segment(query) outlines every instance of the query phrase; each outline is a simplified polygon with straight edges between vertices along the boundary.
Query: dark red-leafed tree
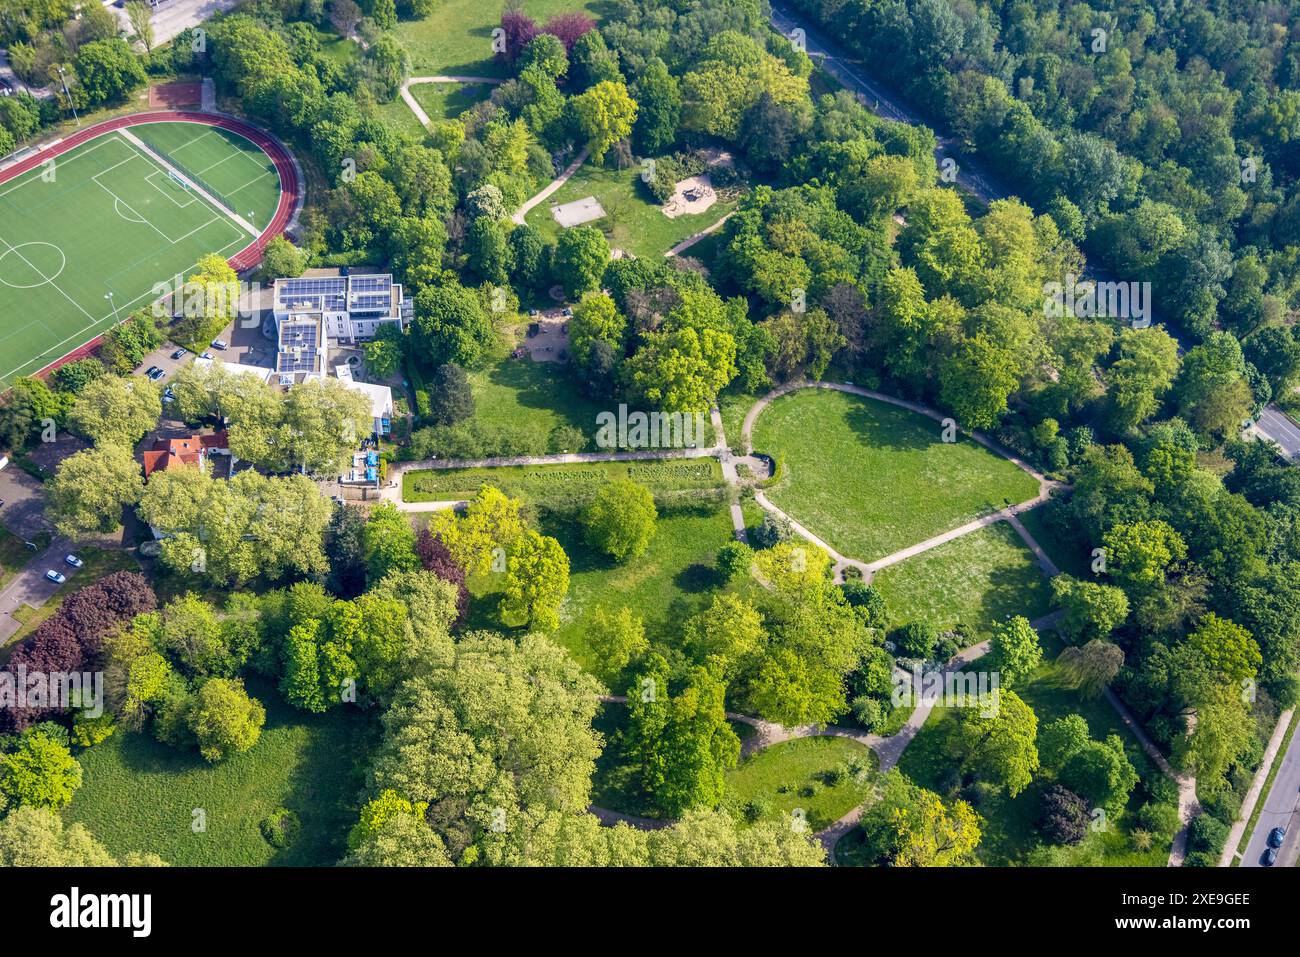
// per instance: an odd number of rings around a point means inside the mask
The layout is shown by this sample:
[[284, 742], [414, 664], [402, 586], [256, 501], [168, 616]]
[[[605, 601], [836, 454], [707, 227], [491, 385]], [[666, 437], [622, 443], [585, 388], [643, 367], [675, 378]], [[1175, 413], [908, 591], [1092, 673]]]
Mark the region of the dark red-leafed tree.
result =
[[514, 63], [526, 45], [541, 31], [534, 20], [519, 10], [508, 10], [503, 13], [501, 20], [501, 27], [504, 32], [505, 50], [497, 55], [508, 63]]
[[595, 21], [586, 14], [579, 12], [571, 12], [554, 15], [547, 20], [541, 32], [549, 33], [560, 39], [564, 46], [566, 53], [570, 53], [575, 43], [586, 33], [595, 28]]
[[468, 611], [469, 593], [465, 581], [465, 571], [454, 559], [441, 537], [433, 534], [427, 528], [423, 528], [417, 537], [415, 551], [424, 569], [457, 586], [457, 617], [451, 627], [458, 627], [464, 620]]

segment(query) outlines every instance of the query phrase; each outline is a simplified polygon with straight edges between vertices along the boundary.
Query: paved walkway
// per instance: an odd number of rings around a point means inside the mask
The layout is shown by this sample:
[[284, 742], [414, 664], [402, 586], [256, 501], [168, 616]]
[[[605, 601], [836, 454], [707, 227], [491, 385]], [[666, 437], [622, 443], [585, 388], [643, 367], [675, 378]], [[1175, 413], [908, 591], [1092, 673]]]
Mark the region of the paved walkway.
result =
[[678, 243], [664, 253], [665, 258], [678, 255], [693, 246], [718, 230], [733, 216], [734, 209], [709, 226], [697, 232]]
[[412, 111], [423, 126], [427, 128], [431, 126], [432, 120], [410, 92], [410, 88], [415, 85], [436, 84], [488, 84], [495, 85], [504, 82], [499, 78], [472, 76], [438, 75], [440, 76], [411, 77], [402, 83], [399, 91], [402, 99]]
[[590, 151], [585, 147], [562, 173], [547, 186], [524, 203], [512, 217], [512, 221], [518, 225], [522, 225], [528, 212], [547, 199], [556, 192], [573, 176], [586, 160]]

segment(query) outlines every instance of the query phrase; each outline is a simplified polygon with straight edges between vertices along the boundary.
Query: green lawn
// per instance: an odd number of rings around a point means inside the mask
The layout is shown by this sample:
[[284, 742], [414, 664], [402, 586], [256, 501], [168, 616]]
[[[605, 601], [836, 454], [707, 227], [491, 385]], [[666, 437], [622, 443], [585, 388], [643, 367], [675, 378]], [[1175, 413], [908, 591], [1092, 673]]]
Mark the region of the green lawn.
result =
[[469, 377], [475, 401], [474, 420], [486, 427], [531, 427], [545, 434], [562, 425], [576, 427], [589, 436], [592, 443], [587, 449], [575, 449], [571, 451], [593, 451], [598, 415], [608, 403], [602, 404], [588, 398], [581, 392], [566, 363], [554, 362], [536, 362], [526, 356], [517, 360], [507, 355], [494, 361], [484, 369], [470, 373]]
[[489, 98], [494, 87], [489, 84], [466, 84], [440, 83], [438, 84], [418, 84], [411, 87], [411, 94], [433, 121], [455, 119], [478, 103]]
[[716, 459], [632, 462], [595, 462], [557, 465], [411, 471], [403, 474], [403, 500], [410, 502], [458, 500], [471, 498], [483, 484], [492, 484], [514, 497], [559, 506], [584, 500], [600, 485], [618, 479], [632, 479], [655, 492], [715, 488], [722, 484], [721, 469]]
[[638, 166], [621, 170], [596, 166], [588, 161], [562, 188], [528, 213], [526, 221], [552, 240], [562, 231], [550, 208], [594, 195], [607, 215], [586, 225], [598, 227], [604, 232], [611, 247], [624, 250], [641, 257], [658, 257], [682, 240], [711, 225], [735, 208], [736, 202], [719, 199], [712, 207], [701, 213], [683, 215], [672, 219], [663, 214], [660, 204], [650, 201], [638, 185], [641, 170]]
[[1031, 552], [1007, 522], [1000, 522], [952, 540], [876, 573], [873, 584], [881, 591], [894, 624], [926, 619], [942, 631], [963, 622], [976, 635], [986, 633], [991, 626], [1010, 616], [1023, 615], [1031, 621], [1047, 613], [1050, 606], [1050, 587]]
[[737, 387], [727, 389], [719, 396], [718, 405], [728, 446], [739, 454], [744, 452], [742, 429], [744, 417], [761, 395], [742, 391]]
[[851, 762], [873, 771], [877, 765], [874, 753], [867, 747], [849, 739], [834, 737], [811, 737], [784, 742], [762, 750], [742, 761], [737, 768], [727, 772], [723, 806], [739, 817], [751, 800], [758, 799], [769, 804], [763, 819], [791, 820], [793, 814], [801, 809], [810, 829], [816, 831], [823, 829], [860, 804], [869, 792], [873, 774], [845, 774], [835, 783], [828, 783], [825, 775], [837, 769], [847, 770]]
[[[121, 731], [77, 757], [84, 769], [84, 783], [63, 817], [82, 823], [117, 856], [132, 850], [152, 850], [174, 866], [332, 865], [344, 855], [347, 831], [356, 822], [364, 761], [375, 736], [372, 721], [358, 712], [335, 711], [317, 717], [290, 708], [269, 685], [250, 683], [249, 689], [267, 708], [267, 723], [257, 744], [249, 752], [211, 766], [194, 751], [180, 751], [158, 742], [150, 735]], [[297, 813], [303, 827], [291, 847], [277, 851], [260, 836], [259, 821], [280, 805]], [[194, 809], [202, 809], [206, 817], [206, 832], [193, 832]]]
[[[492, 29], [499, 25], [504, 3], [479, 0], [444, 0], [431, 15], [423, 19], [400, 21], [396, 30], [398, 38], [411, 55], [411, 75], [464, 75], [502, 77], [509, 75], [509, 67], [496, 59], [492, 51]], [[584, 4], [571, 0], [528, 0], [523, 11], [541, 25], [553, 14], [583, 10], [599, 23], [614, 4], [608, 0], [597, 0]]]
[[[1127, 753], [1142, 780], [1159, 773], [1104, 698], [1086, 702], [1065, 684], [1055, 660], [1062, 646], [1052, 632], [1043, 636], [1044, 662], [1019, 693], [1034, 710], [1040, 726], [1074, 712], [1085, 716], [1093, 738], [1103, 738], [1114, 732], [1124, 739]], [[1040, 809], [1038, 781], [1013, 799], [1002, 792], [994, 795], [975, 808], [984, 820], [982, 841], [978, 853], [985, 865], [1013, 865], [1022, 863], [1038, 841], [1035, 825]], [[919, 785], [942, 793], [944, 780], [955, 764], [942, 745], [955, 720], [952, 709], [936, 708], [903, 755], [898, 768]], [[1111, 866], [1164, 866], [1170, 848], [1158, 845], [1145, 852], [1136, 851], [1128, 840], [1123, 815], [1109, 822], [1109, 831], [1095, 833], [1069, 853], [1071, 858], [1081, 865], [1096, 861]], [[979, 669], [978, 661], [970, 668]]]
[[774, 503], [847, 556], [870, 561], [952, 529], [982, 515], [1034, 497], [1039, 487], [1036, 480], [1013, 464], [964, 437], [953, 443], [942, 442], [940, 424], [923, 415], [870, 399], [822, 389], [808, 389], [779, 398], [761, 413], [754, 427], [754, 450], [776, 456], [779, 478], [767, 494]]

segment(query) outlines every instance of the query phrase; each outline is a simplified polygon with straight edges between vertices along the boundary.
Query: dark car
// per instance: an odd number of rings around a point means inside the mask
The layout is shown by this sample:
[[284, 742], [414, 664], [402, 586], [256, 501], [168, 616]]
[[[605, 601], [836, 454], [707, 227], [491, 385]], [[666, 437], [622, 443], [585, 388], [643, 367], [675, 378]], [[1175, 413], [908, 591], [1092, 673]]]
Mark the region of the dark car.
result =
[[158, 371], [158, 367], [156, 365], [152, 365], [145, 370], [144, 375], [149, 378], [153, 378], [154, 373]]
[[5, 77], [0, 77], [0, 94], [5, 96], [12, 95], [14, 88], [13, 83]]
[[186, 354], [188, 350], [184, 348], [179, 348], [170, 355], [173, 360], [179, 360]]
[[1284, 842], [1286, 831], [1285, 827], [1277, 826], [1272, 829], [1269, 834], [1267, 840], [1268, 846], [1272, 848], [1280, 848]]
[[152, 380], [156, 381], [165, 375], [165, 369], [157, 368], [147, 376]]
[[1276, 862], [1278, 854], [1277, 849], [1272, 847], [1269, 847], [1263, 856], [1262, 861], [1263, 866], [1271, 866]]

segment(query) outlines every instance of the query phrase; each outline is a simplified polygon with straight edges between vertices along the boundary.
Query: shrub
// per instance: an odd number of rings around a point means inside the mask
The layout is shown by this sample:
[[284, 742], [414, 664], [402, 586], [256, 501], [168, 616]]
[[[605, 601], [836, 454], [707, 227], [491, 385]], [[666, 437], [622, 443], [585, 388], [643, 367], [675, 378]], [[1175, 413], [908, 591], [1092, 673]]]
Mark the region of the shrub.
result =
[[747, 822], [754, 823], [769, 815], [772, 809], [772, 804], [766, 797], [756, 796], [745, 803], [743, 810], [743, 816]]
[[259, 828], [264, 839], [272, 846], [278, 849], [288, 848], [294, 841], [301, 828], [301, 822], [297, 814], [290, 810], [283, 807], [278, 807], [259, 822]]
[[914, 621], [893, 630], [890, 634], [890, 640], [894, 643], [897, 654], [903, 657], [918, 658], [929, 658], [934, 654], [938, 638], [935, 627], [926, 621]]

